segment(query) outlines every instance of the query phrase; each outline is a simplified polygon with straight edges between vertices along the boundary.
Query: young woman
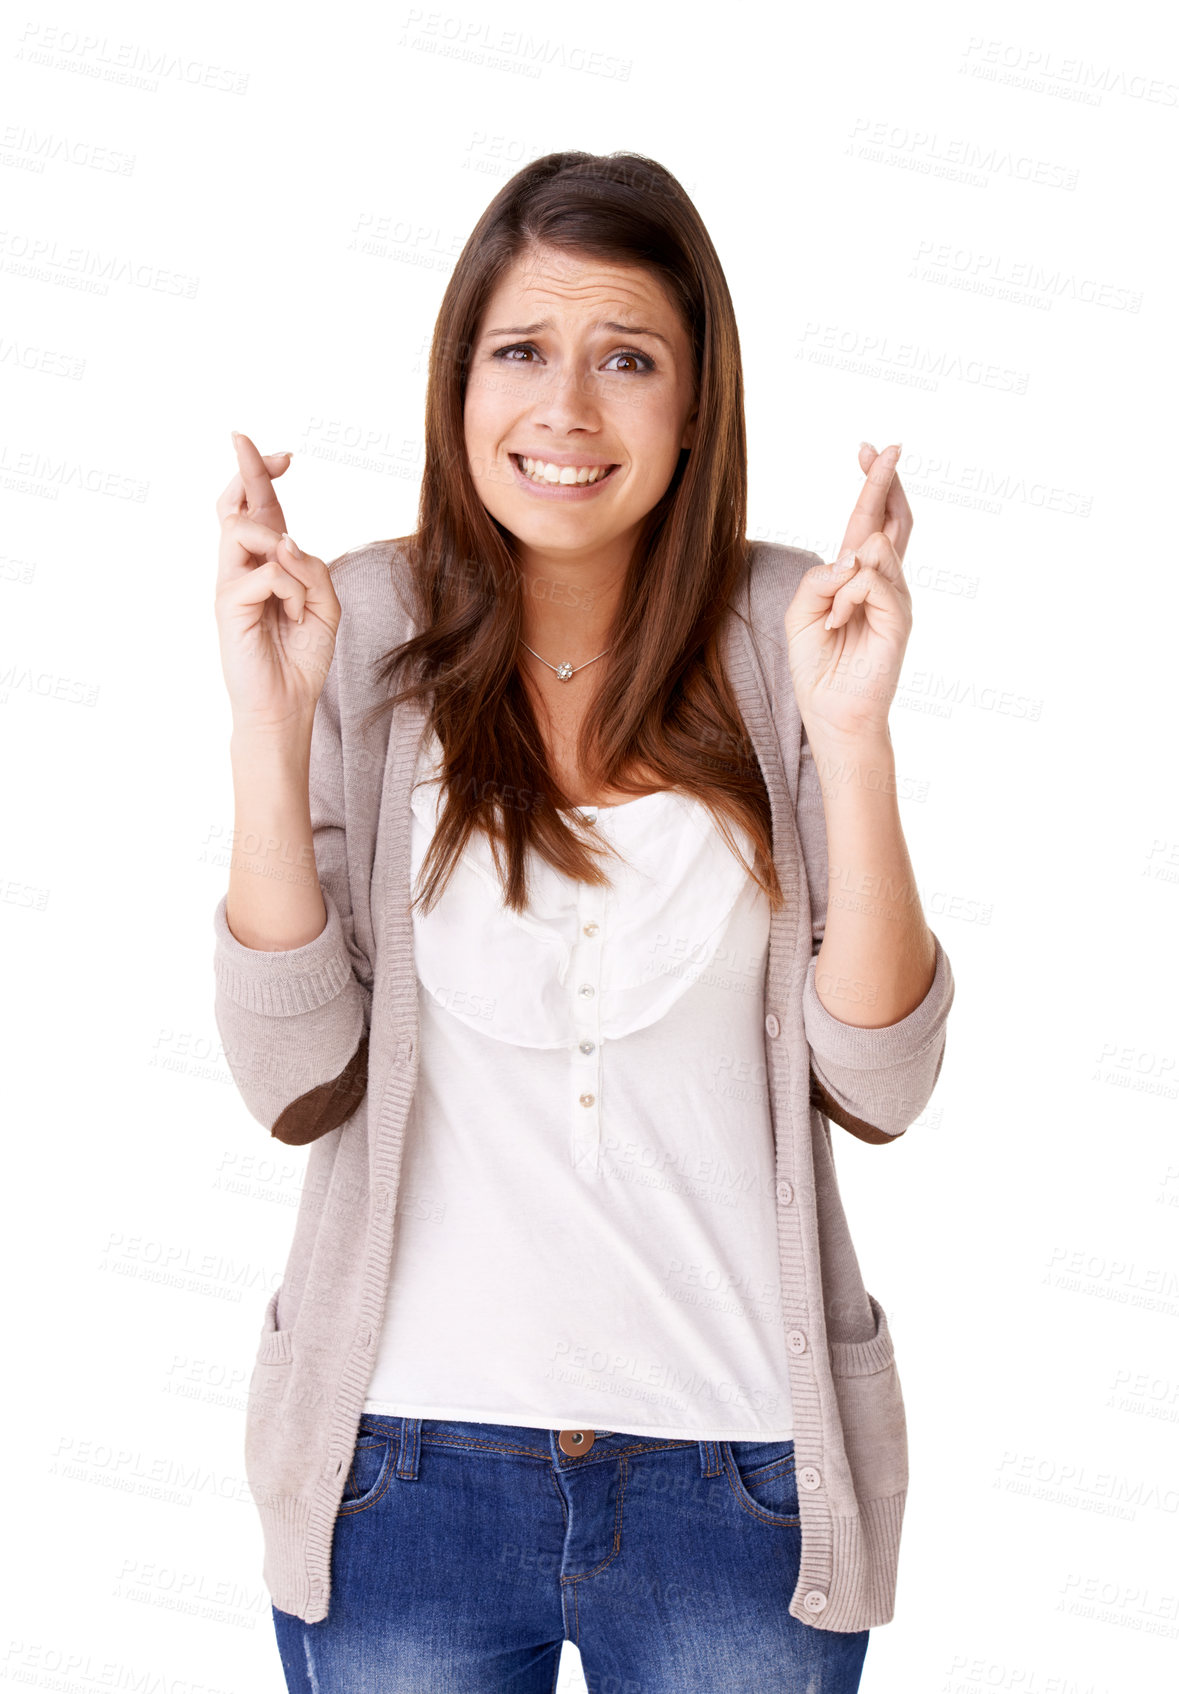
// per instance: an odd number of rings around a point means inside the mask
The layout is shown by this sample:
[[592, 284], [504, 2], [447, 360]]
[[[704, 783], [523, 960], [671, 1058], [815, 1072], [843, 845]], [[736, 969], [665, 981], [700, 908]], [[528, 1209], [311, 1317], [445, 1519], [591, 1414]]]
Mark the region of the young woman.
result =
[[218, 624], [229, 696], [238, 847], [215, 921], [216, 1018], [247, 1108], [279, 1141], [311, 1149], [289, 1260], [267, 1303], [250, 1391], [245, 1461], [265, 1540], [264, 1571], [288, 1687], [323, 1694], [550, 1694], [564, 1638], [576, 1641], [591, 1690], [845, 1692], [858, 1687], [870, 1627], [891, 1618], [908, 1471], [904, 1411], [886, 1316], [862, 1282], [835, 1181], [830, 1122], [871, 1143], [892, 1143], [923, 1110], [940, 1071], [953, 984], [946, 954], [924, 921], [899, 821], [887, 717], [912, 619], [901, 562], [913, 523], [890, 449], [860, 448], [861, 487], [838, 564], [745, 538], [746, 460], [738, 334], [722, 269], [698, 213], [670, 173], [639, 155], [560, 153], [530, 163], [498, 193], [476, 227], [446, 288], [431, 350], [419, 526], [324, 563], [292, 542], [274, 487], [290, 460], [235, 436], [239, 471], [222, 496]]

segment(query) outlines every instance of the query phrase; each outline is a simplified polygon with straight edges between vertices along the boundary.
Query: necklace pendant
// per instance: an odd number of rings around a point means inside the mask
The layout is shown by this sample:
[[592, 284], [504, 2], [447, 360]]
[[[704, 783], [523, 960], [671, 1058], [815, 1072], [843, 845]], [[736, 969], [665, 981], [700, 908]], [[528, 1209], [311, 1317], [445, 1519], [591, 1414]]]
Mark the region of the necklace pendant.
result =
[[567, 661], [560, 664], [556, 669], [556, 675], [558, 679], [564, 682], [570, 680], [574, 673], [574, 667]]

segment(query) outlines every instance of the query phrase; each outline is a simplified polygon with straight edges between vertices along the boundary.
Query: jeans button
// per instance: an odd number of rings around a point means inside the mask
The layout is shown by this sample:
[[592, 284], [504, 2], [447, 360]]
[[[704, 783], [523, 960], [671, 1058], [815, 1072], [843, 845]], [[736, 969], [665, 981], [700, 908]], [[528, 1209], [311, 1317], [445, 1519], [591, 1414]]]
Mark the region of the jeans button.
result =
[[558, 1432], [558, 1445], [566, 1455], [574, 1457], [585, 1456], [591, 1449], [596, 1438], [593, 1429], [577, 1428], [578, 1429], [564, 1429]]

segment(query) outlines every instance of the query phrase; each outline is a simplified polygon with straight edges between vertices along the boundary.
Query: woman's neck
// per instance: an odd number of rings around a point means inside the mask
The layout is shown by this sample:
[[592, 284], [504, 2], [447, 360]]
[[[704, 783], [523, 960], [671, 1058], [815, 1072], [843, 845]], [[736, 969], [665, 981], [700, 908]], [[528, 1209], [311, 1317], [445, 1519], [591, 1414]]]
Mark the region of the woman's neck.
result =
[[625, 580], [629, 554], [619, 548], [583, 559], [560, 555], [530, 552], [521, 560], [523, 640], [553, 664], [586, 662], [608, 646]]

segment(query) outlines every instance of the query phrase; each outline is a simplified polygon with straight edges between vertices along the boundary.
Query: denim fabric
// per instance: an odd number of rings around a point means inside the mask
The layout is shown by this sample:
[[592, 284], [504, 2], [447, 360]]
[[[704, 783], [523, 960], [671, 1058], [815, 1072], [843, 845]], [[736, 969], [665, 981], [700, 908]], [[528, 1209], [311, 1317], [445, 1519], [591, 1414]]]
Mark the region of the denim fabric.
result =
[[852, 1694], [858, 1687], [870, 1632], [840, 1633], [801, 1623], [787, 1611], [798, 1577], [801, 1538], [793, 1441], [697, 1442], [598, 1430], [589, 1453], [571, 1458], [560, 1449], [557, 1430], [364, 1414], [333, 1533], [329, 1614], [314, 1625], [272, 1607], [279, 1649], [290, 1694], [553, 1694], [563, 1639], [577, 1644], [589, 1694]]

